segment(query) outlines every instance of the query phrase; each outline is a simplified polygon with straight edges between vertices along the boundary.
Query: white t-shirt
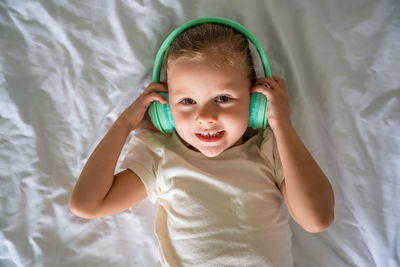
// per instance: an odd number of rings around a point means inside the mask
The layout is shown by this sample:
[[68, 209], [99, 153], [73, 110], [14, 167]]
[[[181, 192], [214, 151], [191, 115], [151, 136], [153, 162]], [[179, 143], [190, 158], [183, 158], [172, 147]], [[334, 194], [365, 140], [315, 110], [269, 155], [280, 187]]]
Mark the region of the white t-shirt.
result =
[[216, 157], [210, 158], [185, 146], [176, 133], [166, 135], [149, 131], [139, 131], [130, 139], [125, 157], [120, 166], [120, 170], [129, 169], [135, 172], [144, 183], [150, 201], [158, 204], [155, 232], [159, 243], [161, 265], [171, 266], [293, 266], [293, 260], [291, 254], [291, 233], [288, 222], [289, 215], [282, 196], [278, 187], [284, 179], [275, 138], [270, 128], [258, 132], [243, 144], [230, 148]]

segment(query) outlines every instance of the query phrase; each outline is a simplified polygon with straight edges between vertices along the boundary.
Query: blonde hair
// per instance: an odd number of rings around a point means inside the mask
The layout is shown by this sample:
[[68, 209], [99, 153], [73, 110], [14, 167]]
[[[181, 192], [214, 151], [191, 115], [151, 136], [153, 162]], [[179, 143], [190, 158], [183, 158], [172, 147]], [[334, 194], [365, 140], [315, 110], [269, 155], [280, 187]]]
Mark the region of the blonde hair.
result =
[[212, 59], [213, 66], [219, 69], [225, 67], [237, 69], [247, 70], [247, 76], [252, 83], [256, 78], [256, 74], [252, 57], [249, 46], [249, 42], [246, 37], [237, 31], [230, 27], [217, 24], [207, 23], [189, 29], [177, 36], [166, 53], [163, 63], [165, 69], [172, 65], [175, 60], [183, 58], [190, 61], [199, 62], [203, 61], [207, 59]]

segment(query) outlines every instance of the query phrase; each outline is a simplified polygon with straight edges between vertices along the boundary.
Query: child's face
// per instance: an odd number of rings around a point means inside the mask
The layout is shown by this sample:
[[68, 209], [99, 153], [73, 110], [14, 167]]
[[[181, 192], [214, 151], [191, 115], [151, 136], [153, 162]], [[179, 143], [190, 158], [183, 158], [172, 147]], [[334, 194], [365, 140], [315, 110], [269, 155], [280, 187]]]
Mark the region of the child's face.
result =
[[[242, 143], [242, 137], [248, 125], [250, 94], [250, 82], [245, 71], [226, 68], [227, 69], [215, 69], [208, 61], [196, 62], [192, 62], [177, 58], [167, 70], [168, 82], [169, 102], [176, 130], [180, 137], [208, 157], [215, 157], [225, 150], [231, 147]], [[219, 133], [214, 137], [204, 136], [207, 132], [212, 133]]]

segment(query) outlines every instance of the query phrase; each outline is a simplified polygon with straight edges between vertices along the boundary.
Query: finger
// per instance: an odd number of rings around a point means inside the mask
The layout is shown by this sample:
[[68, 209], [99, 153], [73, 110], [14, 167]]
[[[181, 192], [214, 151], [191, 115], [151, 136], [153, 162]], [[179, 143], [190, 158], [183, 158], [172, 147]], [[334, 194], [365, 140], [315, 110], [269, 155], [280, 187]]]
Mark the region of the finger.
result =
[[254, 85], [263, 85], [268, 78], [266, 77], [262, 77], [264, 78], [260, 78], [253, 82]]
[[264, 77], [256, 80], [253, 84], [256, 85], [264, 85], [273, 89], [279, 85], [284, 84], [283, 79], [277, 76], [273, 76], [271, 77]]
[[264, 94], [267, 98], [267, 99], [271, 97], [272, 93], [271, 91], [274, 89], [269, 88], [262, 84], [263, 85], [255, 85], [251, 88], [250, 93], [256, 93], [256, 92]]
[[162, 83], [152, 83], [150, 87], [151, 89], [151, 91], [159, 91], [168, 92], [168, 89], [166, 84]]
[[272, 76], [273, 79], [278, 83], [281, 88], [286, 90], [285, 82], [283, 78], [278, 76]]
[[273, 76], [269, 77], [264, 77], [256, 79], [254, 83], [263, 83], [265, 81], [272, 79], [276, 81], [280, 80], [284, 80], [281, 77], [277, 76]]
[[168, 102], [161, 94], [154, 92], [148, 94], [143, 96], [143, 103], [145, 106], [149, 106], [153, 101], [157, 101], [163, 104], [167, 104]]
[[257, 80], [253, 83], [253, 87], [255, 85], [262, 85], [266, 87], [271, 89], [271, 86], [267, 83], [266, 78], [262, 78]]
[[162, 83], [150, 83], [145, 89], [143, 93], [144, 94], [148, 94], [154, 91], [159, 91], [168, 92], [168, 89], [166, 84]]
[[265, 82], [273, 89], [279, 89], [280, 87], [279, 83], [272, 77], [268, 77], [270, 78], [267, 78]]

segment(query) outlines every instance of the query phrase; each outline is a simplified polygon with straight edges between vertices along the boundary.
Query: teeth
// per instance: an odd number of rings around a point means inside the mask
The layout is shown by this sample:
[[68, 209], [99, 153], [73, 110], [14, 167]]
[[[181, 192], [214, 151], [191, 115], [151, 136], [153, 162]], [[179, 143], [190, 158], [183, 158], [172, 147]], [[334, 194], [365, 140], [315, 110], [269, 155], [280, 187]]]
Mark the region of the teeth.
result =
[[218, 135], [219, 135], [220, 132], [215, 132], [213, 133], [207, 133], [205, 134], [201, 133], [202, 136], [214, 137]]

